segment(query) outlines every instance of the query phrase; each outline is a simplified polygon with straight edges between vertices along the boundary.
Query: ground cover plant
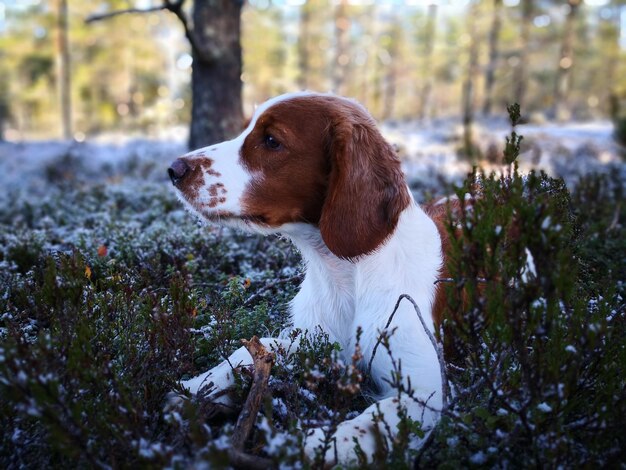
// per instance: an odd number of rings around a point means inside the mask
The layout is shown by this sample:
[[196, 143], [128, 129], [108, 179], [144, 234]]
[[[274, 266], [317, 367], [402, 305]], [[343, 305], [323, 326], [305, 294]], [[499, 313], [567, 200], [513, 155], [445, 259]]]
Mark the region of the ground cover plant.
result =
[[[98, 176], [71, 152], [48, 163], [37, 181], [10, 187], [0, 208], [0, 463], [4, 468], [64, 466], [103, 467], [184, 467], [204, 463], [216, 468], [228, 466], [230, 438], [236, 417], [218, 414], [205, 395], [187, 398], [175, 408], [166, 406], [168, 393], [178, 389], [178, 382], [212, 366], [240, 344], [238, 339], [274, 335], [286, 324], [286, 306], [301, 278], [298, 255], [284, 240], [251, 237], [197, 223], [180, 209], [162, 170], [168, 161], [132, 159]], [[618, 466], [626, 463], [623, 418], [626, 414], [626, 300], [626, 207], [623, 203], [624, 178], [618, 173], [585, 176], [570, 187], [540, 172], [521, 175], [514, 164], [507, 164], [499, 174], [473, 172], [457, 190], [461, 201], [474, 200], [448, 229], [465, 235], [454, 245], [448, 280], [449, 317], [442, 331], [449, 356], [447, 373], [452, 393], [438, 428], [419, 451], [410, 447], [411, 436], [420, 433], [419, 425], [404, 419], [399, 439], [382, 447], [375, 465], [399, 467], [457, 467]], [[367, 377], [356, 368], [369, 360], [356, 354], [349, 365], [338, 360], [337, 347], [319, 332], [305, 332], [295, 355], [277, 351], [262, 411], [245, 446], [246, 452], [279, 466], [319, 466], [321, 461], [303, 462], [302, 431], [306, 426], [333, 425], [356, 414], [370, 403]], [[240, 370], [237, 394], [242, 401], [248, 393], [250, 371]], [[445, 189], [421, 188], [417, 198], [442, 196]], [[515, 138], [507, 149], [516, 156]], [[529, 253], [535, 268], [529, 270]]]

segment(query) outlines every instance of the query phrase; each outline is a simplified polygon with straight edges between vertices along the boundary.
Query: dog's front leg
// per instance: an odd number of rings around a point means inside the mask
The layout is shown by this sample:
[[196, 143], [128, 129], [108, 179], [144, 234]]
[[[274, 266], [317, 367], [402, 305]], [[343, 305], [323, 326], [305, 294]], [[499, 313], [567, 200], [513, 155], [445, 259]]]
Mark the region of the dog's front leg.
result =
[[[221, 406], [224, 412], [234, 411], [232, 400], [228, 392], [235, 384], [235, 372], [232, 368], [247, 367], [252, 366], [253, 361], [251, 356], [245, 347], [241, 347], [231, 354], [228, 359], [223, 361], [217, 366], [197, 376], [185, 381], [181, 381], [181, 385], [192, 394], [198, 394], [203, 388], [208, 387], [209, 399], [214, 403]], [[293, 348], [293, 341], [287, 339], [269, 338], [260, 338], [261, 343], [270, 351], [282, 348], [286, 351]]]

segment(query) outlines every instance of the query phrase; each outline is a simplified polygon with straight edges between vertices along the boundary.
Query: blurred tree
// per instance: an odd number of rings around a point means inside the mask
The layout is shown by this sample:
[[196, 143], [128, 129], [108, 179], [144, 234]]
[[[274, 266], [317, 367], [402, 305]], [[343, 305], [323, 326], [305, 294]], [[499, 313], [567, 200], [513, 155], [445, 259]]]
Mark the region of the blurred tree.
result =
[[624, 74], [620, 74], [620, 65], [624, 66], [624, 62], [620, 57], [623, 52], [620, 46], [620, 41], [622, 34], [622, 14], [626, 15], [626, 0], [612, 0], [610, 4], [604, 11], [604, 16], [600, 23], [599, 36], [600, 48], [606, 52], [603, 62], [601, 65], [602, 76], [605, 80], [604, 86], [602, 87], [601, 102], [612, 118], [614, 118], [613, 113], [614, 102], [620, 93], [626, 95], [626, 80], [624, 80]]
[[433, 54], [436, 37], [436, 29], [438, 6], [435, 2], [428, 5], [428, 10], [422, 42], [423, 42], [423, 48], [421, 80], [421, 85], [419, 93], [417, 117], [421, 119], [429, 118], [432, 99], [432, 92], [434, 75], [433, 70]]
[[305, 1], [300, 9], [299, 24], [298, 49], [298, 65], [299, 67], [298, 82], [300, 89], [308, 89], [309, 85], [310, 65], [309, 56], [310, 28], [312, 9], [312, 2]]
[[5, 128], [6, 128], [10, 117], [9, 94], [9, 74], [6, 65], [6, 55], [0, 47], [0, 142], [5, 141]]
[[515, 79], [514, 90], [514, 101], [519, 104], [523, 112], [526, 112], [526, 95], [528, 87], [529, 69], [529, 60], [530, 34], [535, 11], [535, 0], [525, 0], [519, 3], [522, 11], [520, 26], [519, 43], [519, 51], [517, 58], [514, 75]]
[[329, 61], [327, 56], [332, 50], [332, 44], [330, 38], [332, 38], [331, 21], [333, 11], [328, 0], [306, 0], [300, 8], [298, 41], [297, 45], [298, 59], [298, 88], [303, 89], [309, 89], [321, 91], [327, 90], [331, 85], [329, 78]]
[[70, 140], [73, 134], [72, 127], [71, 77], [71, 66], [70, 51], [68, 33], [68, 5], [67, 0], [58, 0], [57, 23], [57, 45], [58, 62], [59, 74], [59, 86], [62, 122], [62, 131], [64, 139]]
[[475, 101], [474, 97], [475, 89], [475, 81], [479, 73], [479, 68], [478, 64], [479, 56], [479, 40], [476, 26], [479, 4], [479, 0], [470, 0], [468, 5], [467, 22], [467, 50], [468, 60], [462, 87], [462, 117], [464, 133], [463, 151], [468, 159], [474, 160], [477, 156], [476, 153], [477, 149], [473, 143], [472, 129], [474, 117], [474, 111]]
[[244, 83], [250, 86], [244, 86], [244, 95], [246, 103], [260, 103], [274, 96], [293, 89], [297, 72], [296, 68], [291, 66], [287, 59], [296, 56], [293, 43], [287, 35], [283, 10], [273, 4], [268, 4], [262, 7], [255, 7], [251, 5], [242, 11], [242, 48], [245, 53], [245, 59], [243, 63], [244, 77]]
[[574, 65], [574, 50], [575, 28], [576, 22], [581, 4], [581, 0], [567, 0], [567, 13], [562, 36], [560, 54], [555, 81], [554, 100], [554, 108], [553, 113], [555, 118], [560, 121], [566, 120], [571, 117], [570, 107], [568, 101], [568, 97], [571, 86], [572, 76], [572, 69]]
[[[113, 18], [106, 22], [95, 23], [85, 27], [84, 18], [93, 11], [93, 6], [85, 3], [72, 3], [72, 9], [74, 20], [71, 28], [73, 64], [72, 68], [74, 124], [77, 132], [88, 135], [112, 129], [122, 129], [126, 132], [137, 130], [154, 132], [163, 127], [178, 123], [174, 103], [176, 90], [171, 77], [175, 68], [175, 57], [183, 51], [172, 44], [172, 38], [176, 37], [178, 24], [173, 19], [163, 15], [135, 15], [131, 17]], [[111, 11], [128, 6], [125, 0], [109, 0], [101, 7]]]
[[502, 0], [493, 0], [493, 13], [491, 27], [489, 33], [489, 52], [488, 63], [485, 70], [485, 94], [483, 108], [483, 115], [490, 116], [493, 103], [493, 91], [499, 59], [499, 47], [500, 31], [502, 27]]
[[6, 74], [0, 73], [0, 142], [5, 141], [5, 129], [10, 116], [9, 99], [7, 91], [8, 89], [8, 82]]
[[0, 95], [7, 95], [7, 115], [4, 119], [5, 131], [10, 139], [21, 135], [22, 131], [40, 126], [56, 129], [59, 122], [58, 115], [51, 117], [50, 112], [59, 110], [55, 88], [54, 59], [55, 55], [53, 38], [50, 37], [50, 31], [54, 31], [55, 17], [43, 4], [33, 4], [7, 16], [7, 32], [0, 34], [0, 51], [1, 55], [0, 72], [3, 76], [2, 83], [4, 89], [0, 90]]
[[445, 113], [447, 109], [454, 109], [454, 113], [459, 114], [460, 89], [459, 84], [462, 79], [464, 68], [462, 59], [463, 55], [458, 52], [462, 49], [461, 42], [466, 33], [464, 21], [459, 17], [448, 17], [443, 19], [441, 27], [442, 31], [442, 42], [439, 52], [433, 56], [436, 62], [433, 66], [433, 72], [435, 75], [435, 85], [432, 92], [433, 98], [437, 102], [437, 106], [431, 107], [431, 117], [440, 116]]
[[399, 75], [400, 59], [400, 50], [403, 39], [403, 35], [402, 24], [397, 13], [391, 15], [391, 20], [387, 28], [387, 32], [381, 37], [382, 54], [380, 57], [384, 69], [383, 80], [379, 83], [382, 87], [380, 95], [382, 96], [382, 105], [381, 118], [384, 120], [390, 119], [394, 114]]
[[350, 47], [350, 30], [351, 22], [348, 10], [348, 0], [340, 0], [334, 10], [335, 43], [332, 90], [339, 95], [345, 94], [345, 85], [348, 78], [349, 66], [351, 60]]
[[355, 69], [351, 76], [353, 79], [349, 93], [357, 98], [375, 115], [374, 103], [377, 89], [375, 85], [379, 74], [379, 69], [378, 65], [379, 59], [379, 23], [376, 17], [377, 6], [373, 3], [360, 7], [358, 18], [355, 26], [361, 33], [361, 38], [358, 42], [358, 50], [355, 61]]

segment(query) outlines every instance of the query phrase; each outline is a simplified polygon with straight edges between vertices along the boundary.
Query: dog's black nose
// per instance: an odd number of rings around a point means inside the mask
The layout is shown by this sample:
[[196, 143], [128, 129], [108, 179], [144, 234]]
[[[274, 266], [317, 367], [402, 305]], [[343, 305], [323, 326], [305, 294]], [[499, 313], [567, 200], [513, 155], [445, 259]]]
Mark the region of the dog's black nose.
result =
[[169, 177], [174, 185], [177, 186], [184, 177], [189, 173], [190, 167], [184, 159], [180, 158], [173, 162], [168, 170]]

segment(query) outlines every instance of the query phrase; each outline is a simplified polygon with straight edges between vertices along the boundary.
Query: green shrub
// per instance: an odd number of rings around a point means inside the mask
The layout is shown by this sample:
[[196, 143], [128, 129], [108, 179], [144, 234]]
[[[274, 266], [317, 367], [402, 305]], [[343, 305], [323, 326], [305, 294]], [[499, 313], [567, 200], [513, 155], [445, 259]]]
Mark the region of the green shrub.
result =
[[[456, 398], [443, 421], [432, 449], [423, 456], [422, 462], [447, 462], [454, 466], [577, 466], [581, 463], [603, 465], [623, 459], [622, 449], [626, 448], [619, 416], [626, 416], [626, 396], [622, 371], [626, 363], [624, 307], [608, 276], [597, 277], [599, 272], [587, 272], [588, 286], [580, 269], [595, 263], [594, 246], [587, 238], [591, 221], [584, 212], [585, 219], [575, 219], [569, 194], [562, 182], [535, 172], [522, 176], [513, 165], [502, 177], [475, 172], [458, 192], [463, 207], [459, 220], [450, 222], [449, 231], [455, 235], [449, 267], [452, 281], [448, 287], [449, 310], [445, 332], [458, 354], [451, 376]], [[624, 250], [613, 252], [613, 264], [624, 259]]]
[[32, 278], [26, 281], [27, 296], [20, 290], [9, 292], [1, 322], [6, 331], [2, 342], [0, 368], [0, 387], [2, 394], [3, 461], [13, 465], [23, 462], [37, 462], [42, 465], [58, 465], [71, 462], [80, 466], [100, 466], [102, 462], [131, 464], [142, 460], [138, 443], [143, 439], [152, 440], [162, 425], [162, 408], [165, 396], [188, 364], [191, 353], [189, 337], [191, 298], [184, 279], [174, 278], [167, 293], [162, 296], [134, 290], [130, 281], [119, 276], [114, 279], [90, 280], [90, 268], [80, 254], [47, 256], [41, 268], [34, 268]]

